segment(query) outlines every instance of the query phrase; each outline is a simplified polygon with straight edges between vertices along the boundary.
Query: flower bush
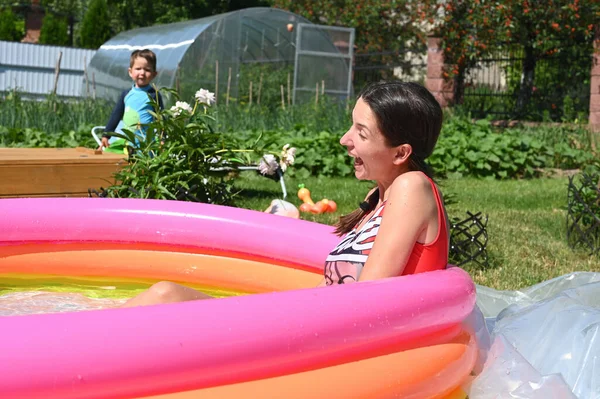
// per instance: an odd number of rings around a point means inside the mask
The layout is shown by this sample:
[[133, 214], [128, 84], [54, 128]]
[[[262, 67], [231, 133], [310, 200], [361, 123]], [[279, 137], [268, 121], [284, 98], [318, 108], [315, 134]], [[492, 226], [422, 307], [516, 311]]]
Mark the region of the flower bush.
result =
[[194, 111], [193, 110], [191, 106], [186, 102], [181, 101], [177, 101], [175, 105], [170, 108], [171, 113], [175, 116], [179, 116], [185, 113], [190, 114]]
[[206, 105], [210, 106], [216, 102], [214, 93], [213, 93], [208, 90], [204, 89], [199, 89], [195, 94], [195, 98], [197, 102], [206, 104]]
[[251, 149], [232, 149], [236, 146], [230, 136], [219, 134], [212, 129], [213, 118], [210, 107], [215, 103], [214, 94], [202, 88], [196, 93], [192, 104], [180, 100], [175, 91], [168, 89], [160, 89], [173, 96], [177, 100], [173, 106], [165, 110], [160, 110], [158, 104], [150, 98], [154, 108], [154, 121], [145, 127], [145, 132], [137, 131], [126, 131], [122, 134], [114, 134], [128, 141], [131, 145], [129, 164], [115, 175], [117, 183], [107, 188], [105, 193], [110, 197], [128, 197], [195, 201], [218, 204], [229, 204], [232, 199], [232, 180], [230, 172], [239, 165], [247, 162], [248, 157], [240, 157], [244, 152], [252, 153]]

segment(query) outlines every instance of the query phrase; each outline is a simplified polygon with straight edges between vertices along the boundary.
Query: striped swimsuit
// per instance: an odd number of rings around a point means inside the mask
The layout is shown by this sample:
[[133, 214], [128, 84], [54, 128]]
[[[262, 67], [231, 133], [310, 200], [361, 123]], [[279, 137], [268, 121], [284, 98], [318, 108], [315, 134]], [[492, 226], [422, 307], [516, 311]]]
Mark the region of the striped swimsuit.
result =
[[[340, 284], [357, 281], [374, 244], [384, 212], [385, 200], [360, 230], [353, 229], [342, 239], [325, 260], [324, 275], [327, 285]], [[410, 256], [403, 270], [402, 275], [410, 274], [443, 269], [447, 267], [449, 240], [446, 219], [443, 209], [443, 202], [433, 181], [429, 178], [435, 198], [438, 210], [438, 234], [431, 244], [415, 243]]]
[[381, 221], [385, 203], [380, 206], [369, 220], [360, 230], [353, 229], [345, 236], [342, 239], [326, 259], [324, 271], [325, 278], [327, 285], [338, 284], [343, 284], [349, 282], [357, 281], [374, 243]]

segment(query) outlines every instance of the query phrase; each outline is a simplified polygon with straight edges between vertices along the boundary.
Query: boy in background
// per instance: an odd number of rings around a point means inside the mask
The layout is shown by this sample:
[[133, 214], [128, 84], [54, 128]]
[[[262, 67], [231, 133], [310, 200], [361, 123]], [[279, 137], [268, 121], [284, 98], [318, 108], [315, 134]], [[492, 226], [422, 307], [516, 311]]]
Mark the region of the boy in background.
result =
[[153, 100], [157, 100], [161, 109], [163, 108], [162, 98], [151, 85], [152, 80], [156, 77], [157, 73], [156, 68], [156, 57], [155, 53], [148, 49], [133, 51], [130, 58], [130, 66], [128, 70], [129, 74], [133, 81], [133, 85], [130, 89], [123, 91], [115, 106], [108, 122], [105, 127], [102, 139], [102, 147], [109, 148], [112, 143], [119, 139], [110, 137], [110, 132], [121, 132], [125, 129], [138, 133], [145, 131], [146, 126], [153, 121], [153, 116], [149, 113], [154, 109], [149, 101], [149, 95]]

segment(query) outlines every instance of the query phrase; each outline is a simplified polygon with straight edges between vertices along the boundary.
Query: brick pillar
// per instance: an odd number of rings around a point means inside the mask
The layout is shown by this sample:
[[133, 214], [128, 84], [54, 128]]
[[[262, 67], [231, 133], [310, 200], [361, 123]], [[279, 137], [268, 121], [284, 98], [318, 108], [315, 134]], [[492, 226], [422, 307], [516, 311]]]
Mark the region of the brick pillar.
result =
[[20, 41], [26, 43], [37, 43], [39, 39], [42, 23], [45, 14], [43, 9], [40, 5], [40, 0], [31, 0], [31, 5], [27, 11], [26, 9], [26, 14], [25, 27], [26, 33], [25, 37]]
[[426, 87], [434, 96], [443, 108], [452, 105], [454, 96], [453, 83], [452, 81], [446, 81], [443, 76], [444, 68], [444, 61], [443, 50], [441, 46], [442, 39], [435, 37], [428, 37], [427, 46], [428, 50], [427, 55], [427, 68]]

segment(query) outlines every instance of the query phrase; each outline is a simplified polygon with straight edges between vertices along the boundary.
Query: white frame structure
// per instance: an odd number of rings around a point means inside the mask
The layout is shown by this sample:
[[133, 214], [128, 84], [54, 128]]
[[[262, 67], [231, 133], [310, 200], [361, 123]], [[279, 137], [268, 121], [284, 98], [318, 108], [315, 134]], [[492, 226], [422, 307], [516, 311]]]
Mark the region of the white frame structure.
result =
[[[294, 64], [293, 95], [293, 104], [296, 104], [296, 95], [298, 91], [309, 92], [314, 92], [313, 88], [298, 87], [298, 73], [299, 59], [303, 56], [316, 56], [326, 58], [348, 59], [347, 84], [346, 90], [325, 89], [325, 93], [338, 96], [345, 95], [348, 100], [352, 94], [352, 74], [353, 56], [355, 33], [355, 28], [338, 27], [325, 25], [319, 25], [307, 23], [297, 23], [296, 48]], [[348, 51], [346, 54], [339, 51], [332, 52], [303, 50], [302, 45], [302, 33], [304, 29], [317, 30], [327, 32], [347, 32], [349, 35], [348, 46]]]

